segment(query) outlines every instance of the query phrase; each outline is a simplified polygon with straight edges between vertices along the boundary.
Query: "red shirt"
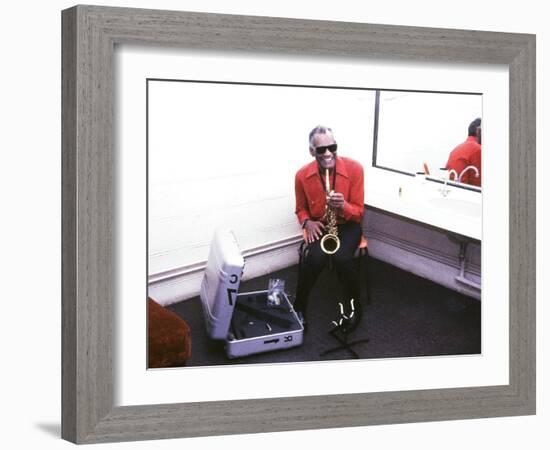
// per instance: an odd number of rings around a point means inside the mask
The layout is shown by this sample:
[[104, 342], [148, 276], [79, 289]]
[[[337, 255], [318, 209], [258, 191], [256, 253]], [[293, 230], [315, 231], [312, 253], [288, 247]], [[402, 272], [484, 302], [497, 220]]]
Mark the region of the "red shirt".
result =
[[475, 172], [472, 168], [462, 176], [461, 182], [477, 186], [481, 186], [481, 146], [477, 141], [476, 136], [469, 136], [465, 142], [459, 145], [450, 153], [446, 168], [448, 170], [454, 169], [459, 176], [465, 168], [471, 165], [476, 167], [479, 172], [479, 177], [475, 177]]
[[[334, 177], [330, 174], [331, 189], [344, 195], [345, 204], [340, 216], [346, 221], [352, 221], [361, 223], [364, 209], [364, 176], [361, 164], [349, 158], [336, 156], [336, 169], [335, 186], [332, 185]], [[298, 220], [301, 226], [306, 219], [319, 220], [324, 216], [326, 205], [326, 196], [324, 187], [325, 179], [320, 177], [317, 161], [316, 160], [304, 166], [296, 173], [295, 180], [296, 212]]]

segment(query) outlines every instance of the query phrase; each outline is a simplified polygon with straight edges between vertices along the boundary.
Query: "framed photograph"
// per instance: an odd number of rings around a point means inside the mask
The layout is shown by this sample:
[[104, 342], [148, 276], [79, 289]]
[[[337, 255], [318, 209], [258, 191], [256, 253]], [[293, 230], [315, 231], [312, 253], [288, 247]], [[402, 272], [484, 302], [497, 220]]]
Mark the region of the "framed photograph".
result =
[[[535, 414], [535, 39], [534, 35], [87, 6], [76, 6], [62, 12], [63, 294], [62, 436], [76, 444]], [[313, 248], [306, 232], [317, 219], [347, 249], [347, 224], [353, 221], [366, 240], [352, 244], [360, 282], [355, 293], [333, 253], [331, 238], [321, 252], [330, 268], [311, 292], [303, 287]], [[306, 192], [309, 167], [323, 198], [322, 218]], [[344, 193], [343, 206], [322, 193]], [[407, 293], [406, 303], [391, 302], [401, 289]], [[464, 163], [464, 152], [480, 154]], [[353, 193], [361, 193], [356, 212]]]

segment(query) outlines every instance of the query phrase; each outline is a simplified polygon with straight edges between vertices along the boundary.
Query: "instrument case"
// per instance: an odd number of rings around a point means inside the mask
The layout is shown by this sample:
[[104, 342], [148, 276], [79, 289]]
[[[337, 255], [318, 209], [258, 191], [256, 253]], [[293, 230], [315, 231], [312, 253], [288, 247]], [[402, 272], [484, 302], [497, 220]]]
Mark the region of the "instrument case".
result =
[[303, 327], [284, 292], [281, 297], [281, 305], [271, 306], [267, 304], [267, 290], [243, 293], [238, 292], [245, 262], [233, 233], [227, 230], [220, 230], [215, 233], [211, 246], [206, 269], [202, 280], [200, 296], [207, 332], [211, 339], [224, 340], [226, 353], [229, 358], [234, 358], [298, 346], [303, 343]]

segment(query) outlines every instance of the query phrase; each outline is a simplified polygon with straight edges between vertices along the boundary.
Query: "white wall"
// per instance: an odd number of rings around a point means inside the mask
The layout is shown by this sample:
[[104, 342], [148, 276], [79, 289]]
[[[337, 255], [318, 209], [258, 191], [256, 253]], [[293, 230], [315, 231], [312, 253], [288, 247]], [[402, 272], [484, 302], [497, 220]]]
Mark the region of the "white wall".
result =
[[[0, 234], [2, 240], [3, 322], [0, 332], [2, 347], [2, 417], [4, 425], [1, 440], [4, 447], [55, 449], [75, 447], [59, 439], [60, 407], [60, 32], [60, 9], [71, 6], [74, 2], [56, 0], [48, 2], [11, 2], [4, 5], [1, 33], [3, 62], [0, 74], [3, 90], [1, 114], [3, 126], [1, 191], [4, 217]], [[549, 98], [547, 85], [550, 81], [548, 41], [550, 37], [543, 2], [483, 2], [468, 0], [455, 4], [424, 0], [415, 2], [391, 1], [359, 4], [352, 1], [327, 2], [270, 1], [266, 2], [205, 0], [105, 1], [101, 4], [111, 5], [355, 21], [409, 25], [537, 33], [538, 158], [539, 188], [537, 221], [539, 230], [548, 229], [548, 202], [543, 205], [542, 194], [548, 195], [549, 182], [541, 177], [548, 158], [541, 149], [548, 147]], [[550, 400], [548, 392], [548, 331], [549, 311], [543, 300], [548, 297], [548, 280], [544, 278], [549, 248], [545, 233], [538, 233], [538, 383], [539, 415], [532, 417], [520, 417], [293, 432], [284, 433], [118, 444], [116, 449], [167, 448], [208, 449], [221, 447], [231, 449], [283, 449], [306, 445], [320, 449], [334, 449], [342, 444], [392, 449], [441, 449], [487, 448], [510, 449], [524, 448], [542, 449], [547, 442]], [[113, 449], [113, 445], [98, 445], [93, 448]]]
[[308, 132], [319, 123], [333, 127], [343, 155], [359, 158], [364, 165], [369, 161], [372, 145], [372, 125], [375, 94], [371, 91], [351, 91], [331, 89], [209, 83], [149, 81], [149, 274], [153, 275], [188, 266], [206, 260], [214, 230], [222, 225], [233, 230], [243, 251], [298, 236], [300, 229], [295, 216], [294, 175], [299, 168], [312, 160], [308, 147]]
[[[168, 81], [151, 79], [148, 84], [148, 193], [149, 295], [161, 304], [168, 304], [198, 295], [214, 231], [221, 227], [233, 230], [246, 261], [243, 279], [254, 278], [297, 263], [301, 231], [295, 215], [294, 175], [299, 168], [312, 160], [308, 145], [308, 133], [316, 125], [323, 124], [333, 128], [342, 155], [355, 158], [365, 166], [371, 161], [374, 107], [374, 91], [242, 84], [201, 83], [182, 81]], [[125, 67], [149, 54], [148, 49], [119, 49], [123, 76], [116, 78], [125, 90], [136, 74]], [[237, 56], [208, 55], [201, 57], [200, 63], [224, 66], [250, 62]], [[127, 110], [134, 109], [134, 95], [128, 93], [120, 103], [123, 118]], [[134, 140], [124, 137], [127, 131], [135, 135], [134, 125], [122, 126], [123, 145], [129, 145], [135, 155]], [[155, 70], [164, 73], [159, 67], [167, 60], [155, 57]], [[208, 81], [223, 81], [228, 76], [218, 68], [218, 77]], [[138, 92], [143, 92], [143, 83], [140, 79]], [[181, 60], [171, 54], [171, 59]]]

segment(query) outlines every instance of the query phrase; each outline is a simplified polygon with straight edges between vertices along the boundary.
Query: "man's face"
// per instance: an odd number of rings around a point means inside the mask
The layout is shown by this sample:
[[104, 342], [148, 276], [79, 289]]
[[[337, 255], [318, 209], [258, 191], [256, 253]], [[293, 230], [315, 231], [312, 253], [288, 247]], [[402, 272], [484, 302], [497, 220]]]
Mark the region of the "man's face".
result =
[[323, 147], [335, 144], [334, 138], [329, 134], [318, 134], [314, 136], [313, 143], [314, 149], [310, 149], [310, 153], [315, 157], [318, 164], [319, 168], [323, 170], [327, 169], [331, 169], [335, 167], [336, 152], [332, 153], [327, 148], [323, 153], [319, 154], [314, 150], [318, 147]]

